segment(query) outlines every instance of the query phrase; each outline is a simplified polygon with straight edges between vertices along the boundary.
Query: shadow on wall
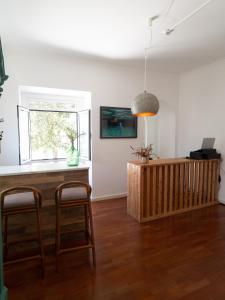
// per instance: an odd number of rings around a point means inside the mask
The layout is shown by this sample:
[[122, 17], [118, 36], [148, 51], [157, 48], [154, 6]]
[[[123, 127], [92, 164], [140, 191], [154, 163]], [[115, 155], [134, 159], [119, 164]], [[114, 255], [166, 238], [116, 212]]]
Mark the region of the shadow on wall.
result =
[[176, 113], [174, 109], [164, 101], [160, 101], [160, 107], [158, 115], [154, 117], [149, 117], [149, 128], [148, 132], [149, 136], [148, 139], [153, 145], [153, 150], [159, 157], [164, 158], [175, 157], [175, 153], [176, 131]]

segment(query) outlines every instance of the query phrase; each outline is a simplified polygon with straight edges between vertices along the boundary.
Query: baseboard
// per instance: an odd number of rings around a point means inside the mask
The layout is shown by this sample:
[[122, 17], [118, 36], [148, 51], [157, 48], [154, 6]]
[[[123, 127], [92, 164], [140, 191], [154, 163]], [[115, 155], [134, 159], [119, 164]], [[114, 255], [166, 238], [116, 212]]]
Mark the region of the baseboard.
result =
[[116, 199], [123, 198], [127, 197], [127, 193], [122, 193], [120, 194], [106, 195], [98, 197], [91, 197], [91, 199], [93, 202], [98, 201], [108, 200], [112, 199]]
[[219, 204], [225, 205], [225, 201], [224, 200], [222, 201], [223, 200], [218, 200]]

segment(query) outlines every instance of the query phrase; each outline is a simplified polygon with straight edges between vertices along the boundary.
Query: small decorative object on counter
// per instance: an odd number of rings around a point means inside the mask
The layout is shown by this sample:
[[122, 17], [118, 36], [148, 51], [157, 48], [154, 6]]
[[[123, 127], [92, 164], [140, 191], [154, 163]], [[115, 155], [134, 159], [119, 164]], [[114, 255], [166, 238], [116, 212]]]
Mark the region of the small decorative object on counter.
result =
[[143, 163], [145, 163], [149, 161], [150, 160], [152, 160], [155, 155], [154, 155], [152, 151], [153, 151], [153, 147], [152, 147], [153, 145], [151, 144], [147, 147], [139, 147], [133, 148], [135, 147], [130, 146], [133, 151], [134, 151], [133, 154], [137, 156], [139, 158], [140, 158]]
[[67, 151], [67, 165], [70, 166], [78, 166], [79, 164], [79, 152], [76, 148], [75, 146], [75, 142], [79, 136], [78, 135], [75, 129], [68, 127], [66, 129], [66, 134], [68, 138], [70, 141], [70, 145]]

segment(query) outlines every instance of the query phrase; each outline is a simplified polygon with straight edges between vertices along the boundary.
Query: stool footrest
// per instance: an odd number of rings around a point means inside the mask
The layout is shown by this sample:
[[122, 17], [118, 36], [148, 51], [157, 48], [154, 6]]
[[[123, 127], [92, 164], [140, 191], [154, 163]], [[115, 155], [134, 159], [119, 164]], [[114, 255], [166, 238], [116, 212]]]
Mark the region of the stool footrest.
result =
[[85, 245], [73, 247], [67, 248], [62, 248], [59, 250], [59, 254], [61, 253], [74, 251], [87, 248], [94, 248], [94, 245], [90, 243]]
[[[10, 245], [20, 244], [21, 242], [21, 244], [27, 242], [37, 242], [38, 243], [39, 242], [37, 238], [31, 238], [29, 239], [23, 239], [25, 240], [21, 239], [20, 241], [13, 241], [7, 242], [7, 243], [8, 249]], [[5, 242], [3, 242], [3, 245], [5, 245]]]
[[42, 259], [42, 256], [40, 255], [36, 255], [32, 256], [22, 258], [16, 259], [15, 259], [4, 262], [5, 267], [6, 266], [14, 263], [18, 263], [27, 261], [31, 260]]

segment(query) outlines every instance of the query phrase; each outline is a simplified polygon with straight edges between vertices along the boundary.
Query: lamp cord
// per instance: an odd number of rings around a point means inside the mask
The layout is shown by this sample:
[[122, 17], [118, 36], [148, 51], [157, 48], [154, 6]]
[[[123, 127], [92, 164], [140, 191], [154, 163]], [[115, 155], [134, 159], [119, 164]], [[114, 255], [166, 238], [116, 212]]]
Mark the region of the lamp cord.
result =
[[[150, 69], [150, 60], [149, 59], [149, 64], [147, 67], [147, 64], [148, 54], [148, 50], [150, 51], [152, 46], [153, 38], [153, 29], [152, 31], [153, 24], [153, 20], [152, 18], [150, 25], [150, 43], [151, 44], [147, 45], [147, 37], [146, 40], [146, 44], [144, 56], [144, 91], [148, 90], [147, 89], [147, 68], [148, 66], [149, 66]], [[159, 23], [163, 24], [168, 16], [176, 0], [171, 0], [165, 12], [165, 14], [161, 22]]]
[[164, 24], [172, 9], [174, 5], [176, 0], [171, 0], [171, 1], [168, 6], [165, 12], [163, 17], [162, 18], [161, 23], [160, 21], [160, 26], [164, 25]]
[[145, 56], [144, 63], [144, 91], [147, 91], [147, 80], [148, 78], [147, 73], [147, 69], [150, 68], [150, 58], [148, 63], [147, 61], [148, 57], [148, 50], [150, 55], [150, 51], [152, 46], [153, 37], [152, 24], [150, 27], [150, 42], [149, 46], [146, 46], [145, 49], [145, 53], [144, 58]]
[[[150, 44], [148, 47], [147, 42], [147, 37], [146, 40], [146, 44], [144, 56], [144, 91], [148, 90], [147, 89], [147, 66], [148, 50], [150, 50], [152, 46], [153, 36], [153, 32], [152, 28], [153, 24], [153, 20], [151, 20], [150, 29]], [[159, 22], [163, 24], [166, 19], [168, 16], [176, 0], [170, 0], [170, 2], [165, 12], [165, 14], [161, 22]], [[150, 59], [149, 61], [149, 68], [150, 66]]]
[[145, 54], [144, 58], [145, 56], [144, 63], [144, 91], [146, 91], [146, 87], [147, 77], [147, 46], [145, 49]]

